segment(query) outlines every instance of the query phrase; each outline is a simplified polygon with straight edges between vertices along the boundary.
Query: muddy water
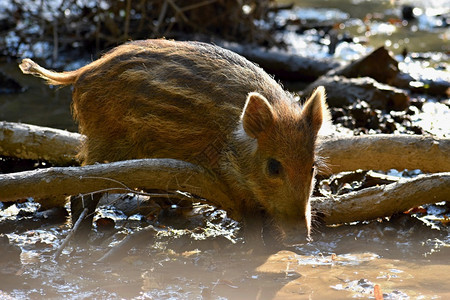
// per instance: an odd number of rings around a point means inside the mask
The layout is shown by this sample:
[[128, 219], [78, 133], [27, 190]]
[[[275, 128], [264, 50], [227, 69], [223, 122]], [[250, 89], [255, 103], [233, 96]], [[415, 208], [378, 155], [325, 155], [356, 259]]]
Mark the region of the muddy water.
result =
[[56, 299], [67, 297], [78, 299], [307, 299], [324, 299], [373, 298], [375, 284], [380, 287], [386, 299], [448, 299], [450, 292], [448, 281], [450, 251], [448, 229], [438, 230], [426, 225], [418, 219], [401, 215], [390, 220], [328, 228], [316, 228], [313, 242], [264, 253], [254, 253], [238, 239], [233, 243], [217, 235], [214, 239], [196, 240], [189, 238], [175, 238], [168, 241], [150, 242], [153, 237], [141, 238], [128, 253], [107, 263], [96, 262], [108, 249], [129, 233], [135, 231], [138, 227], [121, 224], [119, 232], [111, 239], [105, 239], [102, 244], [92, 243], [88, 246], [73, 242], [66, 248], [58, 262], [53, 261], [53, 254], [67, 232], [67, 226], [56, 225], [16, 234], [8, 234], [9, 239], [21, 247], [20, 264], [4, 263], [0, 274], [0, 290], [11, 297], [37, 299]]

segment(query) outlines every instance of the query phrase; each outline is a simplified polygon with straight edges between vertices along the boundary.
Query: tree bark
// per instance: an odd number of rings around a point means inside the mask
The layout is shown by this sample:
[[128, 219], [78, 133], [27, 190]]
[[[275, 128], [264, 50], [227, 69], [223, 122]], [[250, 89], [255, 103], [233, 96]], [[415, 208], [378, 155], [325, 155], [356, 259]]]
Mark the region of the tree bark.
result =
[[[412, 135], [381, 135], [349, 136], [343, 136], [323, 138], [320, 155], [326, 158], [329, 170], [332, 173], [362, 169], [368, 170], [411, 169], [420, 169], [425, 172], [445, 172], [450, 170], [450, 138], [439, 138], [430, 136]], [[81, 145], [82, 135], [61, 130], [23, 124], [0, 122], [0, 155], [9, 156], [25, 159], [40, 159], [47, 160], [57, 165], [76, 164], [76, 150]]]
[[351, 136], [347, 137], [335, 137], [324, 139], [319, 154], [324, 157], [330, 173], [336, 173], [344, 171], [351, 171], [360, 169], [367, 170], [381, 170], [386, 171], [390, 169], [404, 170], [405, 169], [419, 169], [425, 172], [446, 172], [450, 171], [450, 138], [439, 138], [431, 136], [413, 135], [395, 135], [381, 134], [379, 135]]
[[[63, 196], [109, 190], [113, 192], [123, 192], [124, 185], [146, 189], [177, 190], [187, 191], [206, 199], [207, 202], [220, 208], [229, 201], [237, 201], [241, 199], [229, 199], [226, 190], [216, 179], [199, 167], [188, 163], [167, 159], [146, 159], [78, 167], [54, 168], [0, 175], [0, 201], [11, 200], [24, 197], [30, 197]], [[369, 220], [394, 214], [422, 204], [439, 202], [448, 200], [450, 195], [450, 173], [439, 173], [430, 175], [425, 175], [412, 179], [405, 179], [396, 183], [368, 188], [343, 195], [327, 198], [321, 197], [312, 199], [313, 210], [324, 215], [325, 224], [337, 224], [365, 220]], [[90, 201], [90, 197], [86, 197], [84, 201]], [[63, 200], [60, 205], [65, 205]]]
[[126, 189], [137, 188], [141, 189], [180, 190], [191, 193], [211, 201], [218, 206], [230, 200], [222, 183], [209, 172], [198, 166], [186, 162], [170, 159], [143, 159], [141, 160], [133, 160], [79, 167], [55, 167], [0, 175], [0, 201], [14, 200], [27, 197], [41, 198], [50, 197], [61, 198], [61, 206], [65, 203], [64, 197], [70, 195], [85, 194], [102, 191], [119, 192], [127, 192]]
[[327, 225], [347, 223], [366, 220], [371, 220], [383, 217], [387, 217], [397, 213], [403, 212], [413, 207], [426, 204], [450, 200], [450, 172], [446, 173], [438, 173], [430, 175], [422, 175], [412, 179], [403, 179], [395, 183], [381, 186], [377, 186], [346, 194], [329, 198], [321, 197], [312, 199], [312, 206], [315, 211], [324, 215], [323, 220]]
[[0, 124], [0, 155], [20, 158], [24, 159], [45, 160], [51, 163], [62, 166], [79, 164], [75, 157], [80, 146], [83, 138], [80, 134], [70, 132], [63, 130], [18, 123], [6, 122], [2, 121]]

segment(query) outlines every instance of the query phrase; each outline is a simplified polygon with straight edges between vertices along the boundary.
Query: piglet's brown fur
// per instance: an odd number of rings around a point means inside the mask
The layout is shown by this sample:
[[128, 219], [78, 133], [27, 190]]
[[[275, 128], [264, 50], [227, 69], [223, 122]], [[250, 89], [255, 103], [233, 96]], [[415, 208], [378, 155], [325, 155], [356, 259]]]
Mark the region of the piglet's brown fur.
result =
[[73, 113], [79, 124], [80, 131], [87, 139], [79, 154], [84, 164], [142, 158], [172, 158], [194, 163], [205, 167], [226, 183], [231, 200], [220, 205], [236, 219], [245, 219], [262, 209], [285, 234], [309, 234], [311, 216], [309, 199], [317, 160], [315, 153], [317, 136], [327, 112], [323, 87], [319, 87], [302, 106], [263, 70], [239, 55], [216, 46], [197, 42], [178, 42], [159, 39], [130, 42], [115, 48], [99, 59], [77, 70], [59, 73], [47, 70], [28, 59], [24, 59], [20, 67], [24, 73], [28, 73], [45, 78], [50, 85], [73, 85]]

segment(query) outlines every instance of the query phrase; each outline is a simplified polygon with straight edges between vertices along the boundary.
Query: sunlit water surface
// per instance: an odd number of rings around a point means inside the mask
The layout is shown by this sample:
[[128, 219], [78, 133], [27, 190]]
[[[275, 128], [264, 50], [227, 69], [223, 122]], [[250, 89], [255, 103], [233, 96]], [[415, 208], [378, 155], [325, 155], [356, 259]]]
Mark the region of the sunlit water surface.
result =
[[[64, 250], [60, 260], [54, 261], [52, 256], [67, 232], [68, 226], [51, 226], [16, 234], [7, 234], [12, 243], [21, 247], [20, 264], [4, 263], [0, 276], [0, 290], [13, 298], [49, 299], [66, 297], [77, 299], [252, 299], [337, 299], [359, 298], [366, 299], [373, 297], [375, 284], [381, 289], [386, 299], [447, 299], [450, 295], [450, 286], [448, 285], [450, 242], [447, 229], [426, 225], [418, 219], [405, 215], [396, 217], [388, 221], [316, 229], [313, 235], [314, 241], [285, 250], [278, 250], [263, 254], [253, 252], [238, 240], [233, 243], [219, 235], [215, 239], [197, 240], [181, 237], [155, 243], [143, 236], [127, 254], [106, 263], [96, 262], [110, 247], [114, 247], [125, 236], [139, 228], [122, 222], [118, 227], [119, 231], [112, 239], [106, 239], [100, 244], [83, 245], [73, 242]], [[14, 209], [10, 209], [10, 215], [14, 213]]]

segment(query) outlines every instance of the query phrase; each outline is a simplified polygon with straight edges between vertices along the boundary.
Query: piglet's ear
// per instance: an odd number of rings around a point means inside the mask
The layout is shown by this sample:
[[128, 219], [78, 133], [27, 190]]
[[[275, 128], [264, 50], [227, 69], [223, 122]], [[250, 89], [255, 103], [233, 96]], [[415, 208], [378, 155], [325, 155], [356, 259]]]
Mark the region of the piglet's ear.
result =
[[274, 114], [273, 109], [271, 105], [264, 96], [258, 93], [254, 92], [248, 95], [244, 109], [241, 117], [244, 129], [247, 134], [248, 135], [253, 138], [258, 138], [259, 134], [265, 130], [269, 126], [273, 123], [274, 119]]
[[321, 127], [323, 122], [329, 118], [328, 108], [326, 103], [326, 99], [325, 90], [323, 86], [318, 86], [315, 90], [309, 99], [305, 103], [303, 107], [302, 113], [303, 119], [308, 123], [312, 130], [314, 134], [317, 134]]

